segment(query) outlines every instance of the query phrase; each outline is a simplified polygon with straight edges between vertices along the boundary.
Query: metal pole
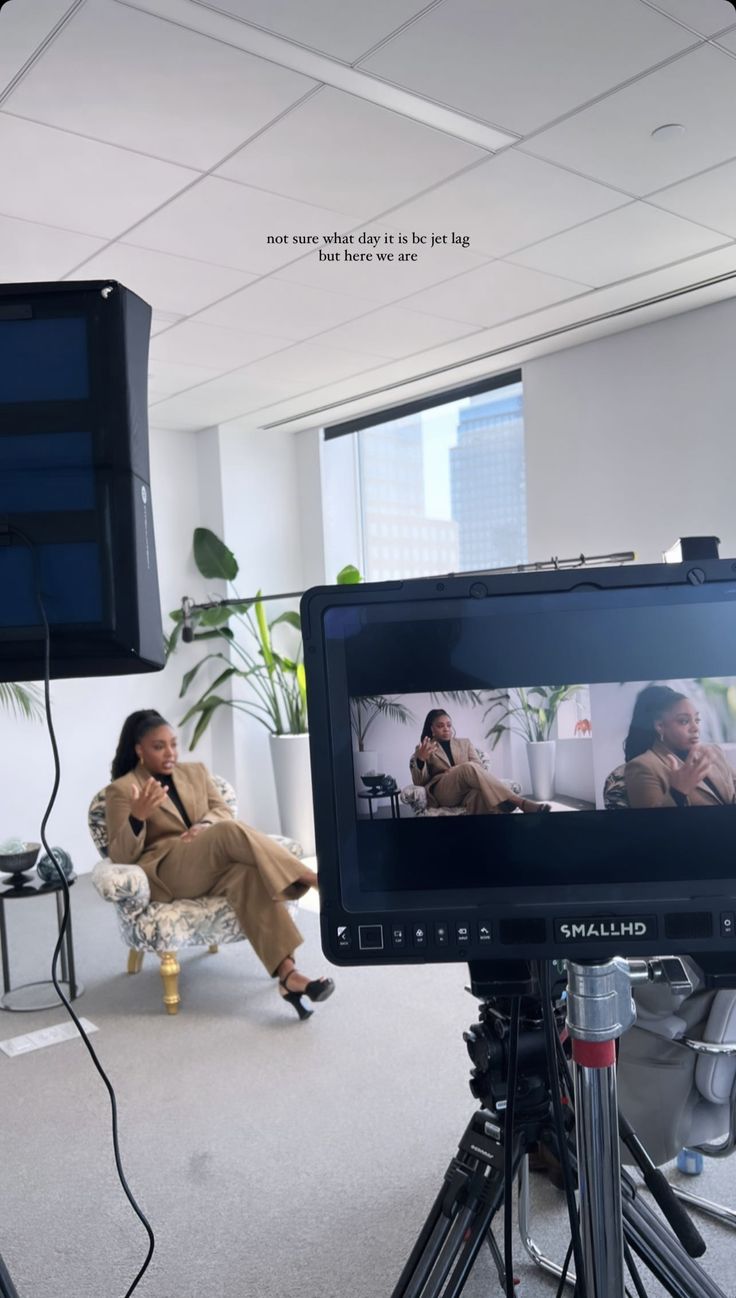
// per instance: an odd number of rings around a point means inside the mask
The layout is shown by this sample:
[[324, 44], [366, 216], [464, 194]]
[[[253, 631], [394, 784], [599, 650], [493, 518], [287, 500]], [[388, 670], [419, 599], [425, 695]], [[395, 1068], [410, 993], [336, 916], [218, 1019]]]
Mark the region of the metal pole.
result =
[[635, 1017], [628, 966], [624, 960], [617, 958], [597, 964], [568, 962], [568, 1031], [572, 1040], [581, 1228], [587, 1298], [624, 1298], [624, 1261], [618, 1123], [615, 1040], [633, 1023]]

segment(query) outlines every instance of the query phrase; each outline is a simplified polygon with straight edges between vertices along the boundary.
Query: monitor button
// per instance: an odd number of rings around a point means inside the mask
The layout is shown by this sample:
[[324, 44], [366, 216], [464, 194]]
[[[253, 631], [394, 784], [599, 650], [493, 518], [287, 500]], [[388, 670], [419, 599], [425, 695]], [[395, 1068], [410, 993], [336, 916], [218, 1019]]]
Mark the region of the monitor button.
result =
[[470, 925], [466, 922], [458, 921], [455, 925], [455, 936], [456, 940], [459, 945], [470, 945]]
[[358, 931], [359, 947], [362, 950], [382, 950], [384, 945], [383, 938], [383, 926], [379, 924], [377, 925], [359, 925]]
[[391, 927], [391, 934], [392, 946], [395, 948], [404, 948], [406, 945], [406, 935], [404, 923], [394, 923]]
[[720, 916], [720, 932], [722, 937], [734, 937], [736, 930], [736, 916], [734, 912], [722, 912]]
[[427, 945], [427, 927], [422, 923], [415, 923], [412, 927], [412, 932], [413, 944], [415, 948], [425, 948]]
[[479, 920], [478, 925], [478, 940], [481, 945], [489, 945], [492, 941], [492, 930], [490, 921]]
[[336, 928], [336, 946], [338, 950], [350, 950], [352, 947], [352, 935], [350, 927], [346, 925], [338, 925]]
[[435, 923], [435, 940], [437, 945], [441, 947], [447, 946], [449, 942], [449, 930], [447, 924], [443, 921], [439, 921]]

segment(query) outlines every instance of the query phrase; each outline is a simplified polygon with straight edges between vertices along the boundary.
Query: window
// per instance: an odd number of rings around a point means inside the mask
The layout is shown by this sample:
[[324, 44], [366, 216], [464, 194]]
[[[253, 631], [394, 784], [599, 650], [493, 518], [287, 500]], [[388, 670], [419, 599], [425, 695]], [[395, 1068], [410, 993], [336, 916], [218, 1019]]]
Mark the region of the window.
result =
[[527, 561], [526, 502], [522, 385], [519, 375], [508, 381], [467, 395], [437, 404], [416, 403], [423, 408], [354, 430], [329, 430], [324, 448], [327, 459], [339, 442], [353, 441], [358, 484], [359, 509], [363, 550], [362, 571], [369, 581], [510, 566]]

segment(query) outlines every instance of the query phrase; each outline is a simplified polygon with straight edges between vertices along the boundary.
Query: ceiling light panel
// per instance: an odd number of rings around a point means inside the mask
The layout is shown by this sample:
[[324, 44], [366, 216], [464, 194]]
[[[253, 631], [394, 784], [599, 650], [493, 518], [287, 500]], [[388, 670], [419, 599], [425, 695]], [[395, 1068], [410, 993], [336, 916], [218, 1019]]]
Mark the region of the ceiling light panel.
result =
[[206, 177], [154, 215], [140, 224], [125, 237], [128, 243], [264, 275], [294, 259], [295, 248], [286, 244], [268, 244], [268, 236], [290, 236], [293, 232], [321, 234], [326, 231], [342, 231], [352, 223], [350, 218], [313, 206], [300, 203], [215, 177]]
[[[707, 44], [624, 88], [572, 118], [537, 135], [523, 150], [572, 168], [605, 183], [610, 183], [638, 196], [650, 193], [736, 155], [736, 59]], [[658, 126], [669, 121], [686, 125], [685, 133], [665, 142], [657, 142], [650, 134]]]
[[0, 174], [3, 178], [0, 206], [6, 214], [46, 223], [52, 221], [59, 226], [112, 239], [195, 180], [199, 173], [137, 153], [15, 117], [0, 111]]
[[678, 261], [715, 247], [725, 241], [723, 236], [639, 202], [596, 219], [574, 230], [557, 236], [515, 255], [515, 262], [554, 274], [576, 276], [594, 285], [601, 285]]
[[665, 17], [634, 0], [618, 0], [614, 5], [586, 0], [528, 0], [518, 4], [502, 0], [445, 0], [361, 63], [362, 68], [406, 88], [511, 131], [525, 134], [691, 45], [695, 38]]
[[372, 0], [369, 5], [356, 0], [309, 0], [308, 5], [302, 0], [214, 0], [210, 6], [261, 26], [270, 31], [341, 60], [351, 63], [426, 7], [428, 0]]
[[522, 153], [517, 149], [510, 149], [393, 211], [390, 218], [395, 225], [442, 230], [458, 225], [471, 239], [471, 246], [475, 252], [497, 257], [622, 205], [629, 201], [625, 195]]
[[26, 282], [61, 278], [81, 261], [97, 251], [105, 244], [103, 240], [57, 228], [0, 215], [0, 282]]
[[402, 201], [484, 157], [484, 153], [477, 148], [352, 95], [327, 87], [267, 130], [219, 168], [218, 174], [307, 202], [319, 204], [363, 220]]
[[4, 106], [13, 113], [196, 168], [210, 168], [312, 88], [315, 83], [295, 72], [261, 61], [235, 48], [109, 0], [88, 0], [7, 99]]

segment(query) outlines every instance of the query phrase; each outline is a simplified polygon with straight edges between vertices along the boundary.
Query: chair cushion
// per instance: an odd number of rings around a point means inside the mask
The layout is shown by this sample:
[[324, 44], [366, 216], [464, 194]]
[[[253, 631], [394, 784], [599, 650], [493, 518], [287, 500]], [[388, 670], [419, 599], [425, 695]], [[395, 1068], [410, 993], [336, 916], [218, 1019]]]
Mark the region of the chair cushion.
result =
[[[715, 1104], [727, 1104], [730, 1100], [736, 1079], [736, 1056], [714, 1056], [700, 1055], [697, 1059], [695, 1074], [696, 1084], [703, 1098]], [[736, 993], [732, 990], [718, 990], [716, 994], [703, 1032], [702, 1041], [720, 1044], [736, 1043]]]
[[625, 770], [625, 764], [620, 764], [607, 777], [604, 784], [603, 793], [604, 806], [606, 810], [629, 809], [629, 804], [624, 774]]

